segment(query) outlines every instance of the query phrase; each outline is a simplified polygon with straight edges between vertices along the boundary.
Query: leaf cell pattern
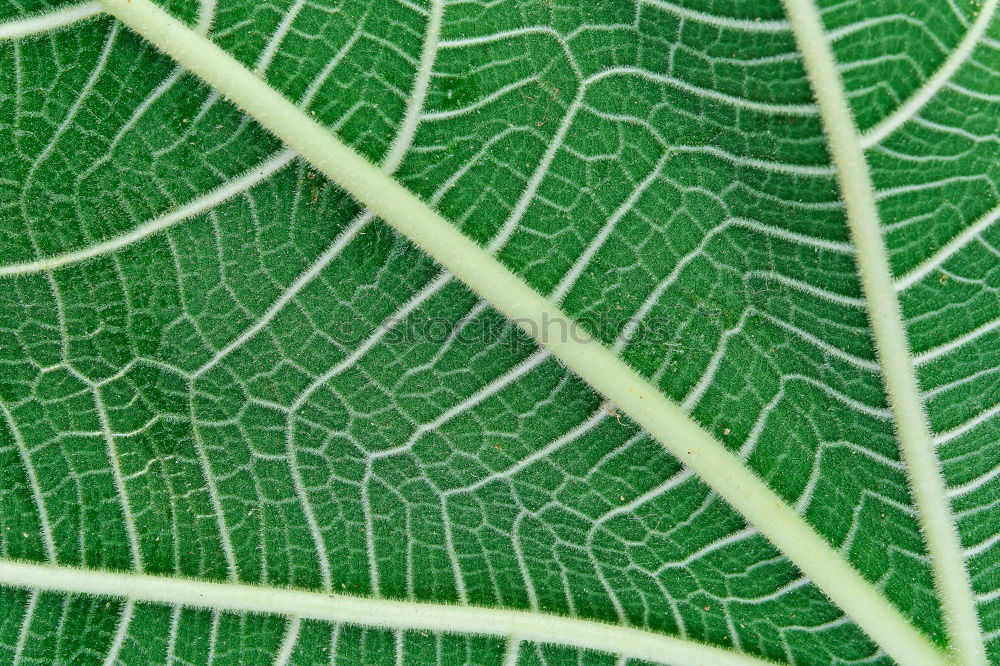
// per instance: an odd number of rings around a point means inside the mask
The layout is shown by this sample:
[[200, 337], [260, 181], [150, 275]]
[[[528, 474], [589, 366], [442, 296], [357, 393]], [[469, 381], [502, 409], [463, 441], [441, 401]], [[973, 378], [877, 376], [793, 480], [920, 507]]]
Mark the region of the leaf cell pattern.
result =
[[[787, 664], [890, 663], [889, 658], [778, 550], [658, 444], [503, 317], [212, 90], [108, 16], [58, 24], [77, 5], [20, 3], [0, 7], [0, 152], [0, 302], [0, 550], [6, 559], [402, 599], [519, 608], [640, 627]], [[429, 203], [623, 357], [739, 455], [918, 627], [940, 642], [944, 633], [926, 550], [894, 434], [834, 167], [794, 35], [779, 2], [364, 1], [204, 2], [164, 5]], [[1000, 478], [996, 431], [1000, 421], [999, 172], [1000, 30], [993, 4], [929, 0], [903, 3], [823, 2], [821, 12], [865, 145], [903, 315], [991, 656], [1000, 655]], [[614, 656], [525, 641], [411, 632], [9, 588], [3, 591], [3, 661], [318, 663], [625, 663]], [[27, 29], [32, 18], [50, 17], [56, 30]]]

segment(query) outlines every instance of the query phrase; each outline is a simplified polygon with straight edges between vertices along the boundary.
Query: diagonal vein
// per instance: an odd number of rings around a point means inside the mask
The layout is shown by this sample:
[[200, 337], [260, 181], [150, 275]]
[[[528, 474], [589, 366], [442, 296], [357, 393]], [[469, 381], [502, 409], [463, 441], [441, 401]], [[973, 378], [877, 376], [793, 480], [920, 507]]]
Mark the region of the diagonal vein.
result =
[[860, 137], [862, 148], [866, 149], [877, 145], [890, 136], [910, 119], [917, 115], [926, 104], [934, 97], [969, 58], [982, 37], [987, 31], [999, 4], [998, 0], [987, 0], [979, 9], [976, 20], [961, 41], [933, 75], [910, 97], [890, 114]]
[[983, 233], [1000, 219], [1000, 205], [987, 212], [984, 216], [972, 223], [928, 257], [912, 268], [908, 272], [896, 279], [895, 284], [897, 291], [902, 292], [919, 282], [971, 243], [975, 239], [980, 238]]
[[[653, 662], [697, 666], [774, 666], [773, 662], [721, 648], [645, 630], [538, 612], [498, 608], [357, 597], [296, 589], [210, 581], [39, 564], [0, 559], [0, 584], [37, 590], [124, 598], [132, 602], [146, 602], [242, 613], [262, 613], [284, 615], [292, 617], [285, 639], [298, 627], [297, 620], [307, 619], [399, 630], [410, 630], [506, 637], [606, 652]], [[128, 623], [130, 610], [121, 622]]]
[[944, 657], [912, 624], [789, 505], [744, 465], [742, 461], [663, 394], [607, 348], [585, 334], [563, 339], [557, 334], [567, 319], [559, 307], [534, 290], [411, 192], [346, 145], [215, 44], [194, 32], [148, 0], [104, 0], [106, 9], [175, 60], [212, 85], [362, 203], [410, 239], [500, 311], [523, 326], [566, 365], [629, 414], [683, 463], [687, 464], [782, 551], [887, 652], [904, 663], [944, 664]]
[[45, 272], [115, 252], [168, 228], [209, 211], [214, 207], [250, 189], [283, 168], [294, 159], [295, 153], [286, 149], [279, 151], [234, 180], [223, 184], [211, 191], [171, 211], [144, 223], [125, 233], [83, 248], [22, 263], [0, 265], [0, 278]]
[[963, 665], [986, 664], [986, 655], [971, 588], [924, 407], [882, 233], [872, 182], [862, 144], [818, 9], [812, 0], [783, 0], [820, 110], [845, 205], [847, 221], [856, 249], [856, 263], [860, 276], [887, 396], [895, 418], [897, 437], [924, 535], [952, 649]]
[[101, 3], [95, 0], [72, 5], [48, 12], [8, 22], [0, 23], [0, 41], [19, 39], [47, 32], [51, 32], [95, 16], [101, 13]]

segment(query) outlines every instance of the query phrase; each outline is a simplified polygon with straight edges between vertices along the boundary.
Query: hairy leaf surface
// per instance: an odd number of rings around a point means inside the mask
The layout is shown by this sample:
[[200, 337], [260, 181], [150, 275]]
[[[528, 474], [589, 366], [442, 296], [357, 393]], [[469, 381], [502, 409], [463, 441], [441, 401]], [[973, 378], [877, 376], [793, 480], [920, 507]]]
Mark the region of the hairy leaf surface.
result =
[[[0, 661], [7, 663], [638, 663], [637, 655], [669, 663], [890, 664], [899, 647], [838, 606], [797, 561], [620, 409], [531, 336], [353, 197], [353, 182], [333, 182], [267, 131], [271, 119], [245, 112], [96, 4], [32, 2], [0, 3], [0, 537]], [[568, 339], [585, 330], [674, 402], [742, 461], [916, 630], [940, 647], [977, 641], [1000, 664], [1000, 142], [1000, 27], [995, 0], [821, 1], [816, 9], [838, 78], [822, 79], [794, 14], [779, 1], [693, 0], [274, 0], [169, 0], [160, 6], [187, 26], [192, 42], [208, 39], [426, 203], [562, 311]], [[912, 387], [928, 423], [946, 531], [928, 519], [892, 380], [901, 376], [874, 326], [899, 312]], [[862, 281], [870, 256], [851, 221], [860, 216], [838, 141], [858, 144], [875, 212], [891, 280]], [[823, 91], [846, 103], [858, 125], [850, 137], [833, 124]], [[936, 567], [935, 543], [960, 549], [965, 567]], [[369, 614], [321, 604], [343, 594], [371, 602]], [[470, 607], [467, 618], [428, 620], [441, 605]], [[273, 605], [248, 601], [254, 589], [273, 590]], [[960, 615], [963, 589], [976, 618]]]

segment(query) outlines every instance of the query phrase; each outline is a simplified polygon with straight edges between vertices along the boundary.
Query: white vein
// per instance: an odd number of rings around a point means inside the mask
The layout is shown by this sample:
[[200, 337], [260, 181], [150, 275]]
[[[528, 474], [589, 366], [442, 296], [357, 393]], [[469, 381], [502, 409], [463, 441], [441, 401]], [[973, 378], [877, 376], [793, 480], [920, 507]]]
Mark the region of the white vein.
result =
[[727, 350], [731, 338], [742, 333], [745, 324], [750, 314], [749, 310], [742, 314], [736, 325], [725, 330], [719, 338], [714, 352], [700, 378], [689, 390], [681, 402], [681, 407], [690, 412], [695, 408], [715, 378]]
[[226, 563], [228, 579], [235, 581], [239, 578], [239, 571], [230, 533], [227, 527], [227, 522], [223, 507], [222, 501], [211, 465], [195, 411], [194, 388], [193, 382], [188, 382], [189, 389], [187, 400], [192, 432], [192, 439], [201, 472], [205, 481], [217, 526], [221, 546]]
[[432, 0], [419, 63], [401, 124], [382, 164], [382, 168], [389, 173], [394, 173], [399, 167], [405, 155], [413, 143], [421, 118], [438, 49], [445, 0]]
[[27, 602], [18, 635], [18, 639], [14, 647], [13, 659], [11, 663], [15, 665], [20, 663], [30, 632], [30, 627], [40, 594], [37, 590], [30, 590]]
[[[977, 184], [987, 188], [993, 188], [992, 184], [985, 175], [974, 173], [963, 173], [939, 179], [933, 181], [902, 185], [886, 188], [878, 191], [876, 198], [880, 202], [893, 197], [923, 194], [932, 189], [943, 190], [949, 185], [962, 184]], [[922, 174], [913, 174], [914, 178]]]
[[284, 636], [280, 648], [273, 661], [273, 666], [286, 666], [290, 663], [296, 642], [298, 638], [301, 626], [301, 618], [297, 615], [292, 615], [288, 619]]
[[4, 403], [0, 400], [0, 411], [4, 416], [16, 446], [31, 489], [32, 499], [38, 513], [40, 529], [47, 559], [53, 563], [57, 561], [57, 556], [48, 512], [45, 505], [44, 496], [37, 475], [34, 464], [31, 459], [31, 454], [12, 414]]
[[216, 8], [216, 0], [200, 0], [198, 6], [197, 33], [204, 35], [209, 35], [215, 20]]
[[[117, 38], [120, 27], [118, 22], [113, 21], [100, 54], [86, 82], [77, 94], [76, 98], [67, 111], [63, 119], [45, 146], [38, 154], [32, 164], [25, 179], [26, 186], [33, 181], [36, 172], [51, 153], [63, 135], [70, 127], [86, 100], [94, 90], [100, 76], [104, 72]], [[22, 208], [26, 202], [22, 199]], [[29, 219], [30, 215], [25, 215], [25, 219]]]
[[867, 304], [864, 299], [845, 295], [830, 291], [806, 282], [795, 279], [774, 271], [760, 271], [749, 271], [745, 274], [747, 278], [760, 278], [768, 282], [776, 282], [793, 289], [828, 302], [854, 309], [866, 310]]
[[760, 535], [759, 531], [751, 526], [747, 526], [717, 539], [686, 555], [683, 559], [661, 563], [655, 571], [658, 577], [668, 568], [684, 568], [714, 552], [734, 544], [742, 542]]
[[528, 181], [518, 200], [498, 232], [487, 246], [487, 252], [495, 253], [506, 244], [536, 196], [537, 191], [548, 172], [553, 161], [563, 144], [567, 133], [581, 105], [587, 86], [582, 86], [568, 107], [555, 133], [551, 139], [542, 157]]
[[198, 377], [206, 373], [253, 337], [270, 323], [294, 298], [304, 288], [354, 239], [372, 217], [371, 213], [366, 212], [358, 216], [338, 234], [334, 240], [314, 262], [304, 271], [295, 280], [252, 325], [247, 328], [223, 348], [219, 350], [194, 373], [192, 377]]
[[518, 637], [512, 636], [506, 642], [504, 658], [503, 659], [502, 666], [517, 666], [519, 661], [521, 641]]
[[904, 291], [923, 279], [968, 245], [973, 240], [979, 238], [982, 233], [1000, 218], [1000, 206], [998, 206], [970, 225], [927, 258], [896, 279], [895, 284], [897, 290]]
[[[1000, 464], [988, 472], [965, 483], [950, 488], [948, 492], [948, 497], [960, 497], [975, 491], [984, 486], [993, 480], [1000, 476]], [[998, 413], [1000, 413], [1000, 409], [997, 409]]]
[[860, 143], [863, 149], [869, 148], [883, 141], [930, 102], [969, 57], [989, 26], [1000, 0], [986, 0], [980, 9], [976, 20], [961, 41], [932, 76], [900, 106], [861, 136]]
[[278, 26], [272, 34], [264, 48], [259, 55], [255, 67], [255, 72], [259, 75], [263, 75], [267, 70], [277, 53], [284, 39], [291, 28], [292, 24], [306, 4], [305, 0], [296, 0], [293, 4], [283, 16]]
[[606, 69], [584, 80], [588, 85], [610, 76], [623, 75], [635, 76], [670, 86], [694, 95], [722, 102], [735, 107], [761, 113], [788, 116], [812, 116], [817, 114], [817, 106], [812, 103], [786, 104], [766, 102], [760, 102], [727, 94], [693, 85], [679, 79], [658, 73], [630, 66], [619, 66]]
[[982, 411], [971, 419], [962, 424], [951, 429], [937, 434], [934, 439], [935, 444], [939, 446], [950, 441], [954, 440], [977, 427], [1000, 413], [1000, 403], [992, 407]]
[[848, 243], [809, 236], [751, 220], [739, 218], [729, 218], [708, 231], [696, 247], [691, 250], [678, 260], [669, 274], [660, 280], [622, 329], [614, 343], [612, 349], [619, 352], [628, 346], [642, 322], [660, 301], [666, 290], [675, 282], [690, 263], [704, 254], [714, 238], [731, 227], [746, 228], [790, 243], [803, 245], [819, 250], [826, 250], [844, 254], [854, 254], [854, 247]]
[[509, 481], [519, 472], [535, 463], [548, 458], [554, 453], [592, 431], [610, 415], [603, 406], [591, 414], [587, 419], [547, 444], [528, 455], [521, 458], [515, 463], [509, 467], [499, 471], [493, 472], [478, 479], [473, 483], [468, 485], [445, 490], [442, 494], [447, 496], [474, 492], [485, 486], [498, 481]]
[[984, 323], [959, 337], [918, 354], [914, 358], [914, 363], [918, 367], [937, 360], [995, 331], [1000, 329], [1000, 316], [998, 318]]
[[113, 666], [118, 663], [118, 658], [122, 647], [128, 635], [128, 630], [134, 615], [134, 600], [128, 599], [123, 606], [116, 632], [104, 661], [104, 666]]
[[762, 317], [781, 328], [804, 340], [825, 353], [848, 363], [856, 368], [870, 372], [877, 372], [881, 369], [879, 364], [875, 361], [859, 357], [843, 350], [821, 339], [815, 335], [788, 322], [764, 312], [758, 312]]
[[174, 658], [179, 627], [182, 605], [176, 604], [171, 608], [170, 625], [167, 642], [167, 653], [165, 662], [169, 664], [176, 663]]
[[[109, 11], [226, 95], [403, 234], [407, 236], [511, 319], [535, 322], [558, 320], [565, 315], [422, 201], [347, 146], [210, 41], [201, 38], [148, 0], [105, 0]], [[561, 340], [549, 330], [538, 329], [545, 345], [586, 381], [597, 387], [724, 495], [868, 631], [882, 640], [897, 657], [940, 663], [942, 657], [925, 639], [795, 512], [721, 444], [641, 376], [596, 341]]]
[[384, 457], [410, 450], [421, 437], [428, 432], [436, 430], [452, 419], [497, 394], [539, 366], [550, 357], [550, 352], [545, 349], [540, 349], [526, 358], [509, 370], [480, 388], [469, 397], [450, 407], [431, 421], [419, 425], [404, 444], [378, 453], [375, 457]]
[[139, 572], [143, 571], [144, 567], [141, 547], [139, 543], [139, 534], [122, 471], [115, 435], [112, 430], [110, 420], [99, 388], [92, 387], [95, 408], [99, 420], [114, 483], [122, 508], [124, 525], [129, 543], [133, 569]]
[[102, 12], [102, 4], [98, 1], [92, 1], [66, 7], [49, 12], [7, 22], [0, 23], [0, 40], [7, 40], [20, 39], [42, 33], [51, 32], [95, 16]]
[[314, 392], [333, 378], [353, 366], [372, 348], [380, 342], [385, 335], [392, 331], [394, 326], [422, 305], [452, 279], [449, 273], [441, 273], [410, 298], [407, 302], [398, 308], [388, 317], [360, 344], [348, 355], [311, 382], [298, 396], [291, 404], [289, 411], [294, 412], [305, 403]]
[[539, 77], [535, 75], [518, 80], [500, 87], [487, 95], [466, 106], [444, 111], [425, 112], [423, 116], [424, 120], [434, 122], [450, 119], [467, 115], [487, 106], [512, 92], [539, 81]]
[[406, 630], [503, 637], [518, 636], [521, 640], [607, 652], [611, 650], [627, 657], [668, 664], [711, 664], [715, 666], [774, 666], [755, 657], [655, 632], [550, 614], [473, 605], [467, 606], [356, 597], [284, 588], [213, 582], [183, 578], [91, 570], [0, 560], [0, 584], [46, 591], [117, 597], [178, 607], [189, 607], [231, 612], [278, 615], [402, 631]]
[[126, 233], [84, 248], [28, 262], [0, 266], [0, 277], [22, 275], [48, 271], [111, 253], [138, 242], [152, 235], [205, 212], [237, 195], [247, 191], [281, 169], [296, 158], [295, 152], [285, 149], [280, 151], [234, 180], [230, 181], [174, 210], [159, 217], [148, 221]]
[[647, 190], [659, 177], [663, 166], [670, 156], [670, 152], [664, 152], [650, 172], [633, 190], [630, 194], [613, 213], [599, 232], [595, 236], [550, 294], [550, 298], [557, 303], [561, 303], [569, 291], [592, 260], [597, 251], [601, 248], [624, 216], [635, 207], [638, 201]]
[[990, 549], [1000, 541], [1000, 533], [997, 533], [976, 545], [968, 548], [965, 551], [966, 556], [971, 558], [980, 555]]
[[[857, 264], [864, 294], [869, 304], [869, 317], [885, 388], [894, 416], [901, 456], [906, 463], [911, 490], [923, 530], [946, 625], [955, 652], [963, 664], [986, 664], [985, 650], [960, 543], [934, 448], [886, 251], [871, 177], [840, 73], [815, 0], [784, 0], [820, 111], [847, 212], [847, 223], [857, 249]], [[881, 644], [890, 654], [895, 645]]]
[[640, 0], [644, 4], [658, 8], [682, 18], [722, 29], [726, 29], [752, 33], [789, 33], [791, 29], [789, 22], [783, 19], [740, 18], [711, 14], [695, 10], [662, 0]]

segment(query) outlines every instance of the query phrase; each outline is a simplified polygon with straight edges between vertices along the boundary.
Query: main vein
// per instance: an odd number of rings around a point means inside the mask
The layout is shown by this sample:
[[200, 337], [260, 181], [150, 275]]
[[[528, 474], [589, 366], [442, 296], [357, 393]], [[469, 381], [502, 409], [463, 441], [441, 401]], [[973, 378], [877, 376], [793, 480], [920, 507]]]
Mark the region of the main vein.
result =
[[569, 367], [633, 418], [680, 460], [689, 466], [765, 535], [861, 627], [894, 658], [908, 664], [944, 664], [944, 657], [904, 616], [796, 512], [722, 444], [643, 377], [597, 341], [582, 334], [563, 339], [558, 335], [567, 315], [408, 190], [357, 153], [220, 48], [169, 15], [150, 0], [102, 0], [108, 11], [198, 76], [212, 85], [362, 203], [414, 242], [501, 312], [518, 322]]
[[986, 654], [970, 583], [923, 404], [885, 246], [872, 181], [859, 136], [832, 50], [826, 38], [821, 16], [812, 0], [783, 0], [796, 37], [823, 121], [832, 158], [837, 170], [849, 228], [856, 250], [856, 262], [862, 284], [888, 399], [894, 415], [898, 441], [906, 467], [914, 500], [923, 529], [946, 626], [955, 653], [961, 664], [974, 665], [986, 664]]
[[770, 662], [730, 650], [645, 630], [545, 613], [486, 607], [368, 598], [295, 589], [76, 568], [0, 559], [0, 584], [37, 590], [117, 597], [129, 600], [241, 613], [264, 613], [390, 629], [496, 636], [615, 653], [625, 657], [664, 663], [700, 666], [775, 666]]

